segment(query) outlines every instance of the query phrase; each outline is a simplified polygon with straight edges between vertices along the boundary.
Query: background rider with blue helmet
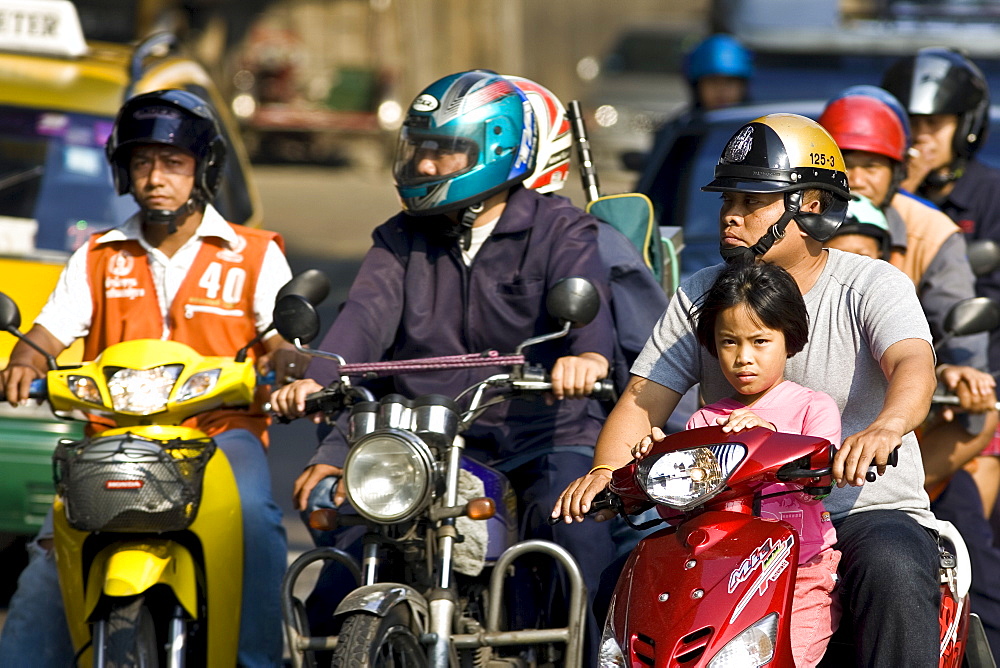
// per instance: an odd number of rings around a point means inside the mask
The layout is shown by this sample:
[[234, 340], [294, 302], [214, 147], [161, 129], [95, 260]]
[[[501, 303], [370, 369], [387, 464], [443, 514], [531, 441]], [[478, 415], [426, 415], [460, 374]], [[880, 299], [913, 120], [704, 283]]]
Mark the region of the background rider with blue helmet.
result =
[[[428, 357], [488, 350], [512, 351], [522, 340], [559, 329], [544, 307], [547, 291], [557, 280], [570, 276], [588, 277], [603, 295], [599, 315], [588, 325], [573, 329], [568, 337], [526, 349], [530, 361], [551, 370], [555, 402], [510, 402], [491, 408], [465, 435], [467, 453], [506, 472], [517, 494], [522, 538], [547, 538], [569, 549], [581, 566], [588, 589], [593, 592], [614, 550], [606, 527], [593, 522], [580, 532], [566, 526], [550, 527], [545, 519], [558, 493], [571, 480], [588, 472], [601, 423], [599, 403], [587, 397], [594, 381], [607, 376], [614, 343], [607, 291], [607, 273], [597, 252], [598, 221], [564, 199], [542, 195], [520, 185], [535, 169], [538, 137], [535, 118], [525, 94], [505, 78], [484, 70], [449, 75], [428, 86], [410, 105], [401, 133], [393, 177], [404, 211], [379, 226], [342, 310], [318, 348], [337, 352], [350, 362]], [[304, 510], [329, 503], [333, 477], [340, 475], [348, 447], [339, 430], [331, 431], [294, 485], [296, 507]], [[433, 393], [451, 396], [498, 371], [484, 368], [398, 375], [373, 390], [378, 394], [396, 392], [409, 397]], [[305, 397], [336, 378], [336, 366], [317, 359], [310, 366], [306, 378], [272, 395], [272, 406], [288, 416], [301, 415]], [[311, 622], [348, 592], [350, 579], [330, 565], [309, 605]], [[316, 538], [359, 553], [356, 537], [343, 531]], [[596, 622], [591, 618], [587, 635], [591, 656], [596, 649]], [[341, 487], [332, 494], [336, 505], [344, 504], [346, 496]]]
[[684, 74], [692, 90], [692, 107], [696, 110], [711, 110], [736, 105], [747, 101], [749, 92], [749, 81], [753, 75], [753, 57], [751, 52], [733, 36], [722, 33], [707, 37], [686, 55], [684, 63]]

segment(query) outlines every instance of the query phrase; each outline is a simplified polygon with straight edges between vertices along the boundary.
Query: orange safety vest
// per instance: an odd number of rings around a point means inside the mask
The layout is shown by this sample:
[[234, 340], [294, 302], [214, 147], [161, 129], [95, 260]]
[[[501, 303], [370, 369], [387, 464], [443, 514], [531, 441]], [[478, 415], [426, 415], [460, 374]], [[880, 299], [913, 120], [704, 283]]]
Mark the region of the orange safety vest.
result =
[[[274, 241], [283, 251], [283, 241], [277, 233], [229, 224], [240, 239], [233, 247], [218, 237], [206, 237], [168, 311], [168, 339], [189, 345], [199, 354], [209, 356], [232, 356], [255, 336], [254, 297], [260, 272], [269, 242]], [[120, 240], [98, 243], [101, 233], [92, 236], [89, 244], [87, 266], [93, 304], [91, 327], [84, 340], [84, 360], [94, 360], [106, 347], [119, 342], [144, 338], [162, 339], [164, 329], [160, 307], [146, 251], [137, 240]], [[221, 409], [190, 418], [184, 424], [201, 430], [210, 435], [237, 428], [247, 429], [259, 437], [266, 447], [268, 418], [259, 409], [266, 392], [258, 387], [258, 397], [250, 410]], [[250, 352], [250, 359], [264, 353], [264, 347], [258, 344]]]

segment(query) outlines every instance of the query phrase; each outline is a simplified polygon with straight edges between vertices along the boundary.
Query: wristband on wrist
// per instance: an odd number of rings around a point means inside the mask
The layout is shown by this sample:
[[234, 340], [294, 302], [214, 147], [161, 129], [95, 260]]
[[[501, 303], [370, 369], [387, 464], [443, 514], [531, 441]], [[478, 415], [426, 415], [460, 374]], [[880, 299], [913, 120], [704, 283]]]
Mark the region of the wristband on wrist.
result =
[[615, 467], [608, 465], [596, 465], [589, 471], [588, 475], [593, 473], [599, 470], [607, 470], [613, 472], [615, 469]]

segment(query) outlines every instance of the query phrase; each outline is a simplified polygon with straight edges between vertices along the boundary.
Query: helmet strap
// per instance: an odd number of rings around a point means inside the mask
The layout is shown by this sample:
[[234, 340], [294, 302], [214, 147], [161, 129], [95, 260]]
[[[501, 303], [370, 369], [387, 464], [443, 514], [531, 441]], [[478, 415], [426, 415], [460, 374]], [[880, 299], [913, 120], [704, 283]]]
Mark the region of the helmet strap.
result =
[[477, 218], [484, 211], [484, 202], [480, 202], [462, 210], [460, 218], [460, 240], [462, 251], [468, 251], [471, 247], [471, 231]]
[[175, 210], [161, 209], [142, 209], [142, 214], [144, 222], [154, 225], [167, 225], [168, 234], [174, 234], [177, 230], [177, 219], [195, 212], [199, 208], [201, 203], [199, 198], [192, 196], [181, 206]]
[[757, 257], [761, 257], [769, 251], [776, 241], [784, 237], [787, 225], [799, 212], [801, 204], [802, 191], [794, 191], [785, 194], [785, 211], [781, 216], [754, 245], [747, 247], [734, 247], [721, 249], [721, 255], [726, 263], [734, 263], [744, 261], [752, 261]]

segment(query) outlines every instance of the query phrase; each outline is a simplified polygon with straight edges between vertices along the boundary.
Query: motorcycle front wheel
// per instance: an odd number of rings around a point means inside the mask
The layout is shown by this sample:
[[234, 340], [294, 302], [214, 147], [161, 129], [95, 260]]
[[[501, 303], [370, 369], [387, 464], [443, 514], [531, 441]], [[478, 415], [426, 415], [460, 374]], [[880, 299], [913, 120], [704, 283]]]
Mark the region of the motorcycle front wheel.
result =
[[103, 654], [103, 665], [109, 668], [158, 668], [160, 663], [154, 618], [141, 595], [131, 599], [113, 602], [106, 618], [96, 624], [94, 641], [96, 658]]
[[427, 664], [426, 652], [409, 624], [409, 611], [403, 606], [396, 606], [384, 617], [363, 613], [355, 613], [344, 620], [332, 660], [332, 668], [425, 668]]

